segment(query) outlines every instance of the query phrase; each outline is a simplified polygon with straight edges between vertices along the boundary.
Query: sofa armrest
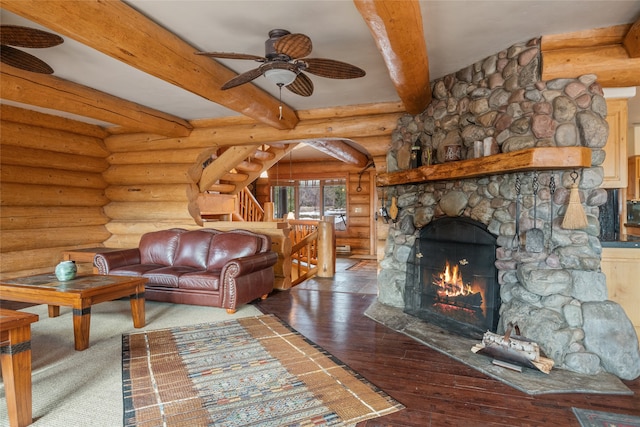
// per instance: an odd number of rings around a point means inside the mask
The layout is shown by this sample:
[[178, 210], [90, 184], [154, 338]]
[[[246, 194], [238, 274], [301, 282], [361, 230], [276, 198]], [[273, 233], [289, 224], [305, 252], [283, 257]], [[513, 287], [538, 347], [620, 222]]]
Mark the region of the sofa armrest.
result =
[[221, 283], [227, 283], [227, 278], [234, 278], [242, 276], [271, 267], [277, 262], [277, 253], [273, 251], [270, 251], [233, 259], [227, 262], [223, 267], [221, 273]]
[[129, 265], [140, 264], [141, 260], [139, 248], [133, 248], [97, 254], [94, 257], [94, 264], [98, 270], [99, 274], [108, 274], [112, 269]]

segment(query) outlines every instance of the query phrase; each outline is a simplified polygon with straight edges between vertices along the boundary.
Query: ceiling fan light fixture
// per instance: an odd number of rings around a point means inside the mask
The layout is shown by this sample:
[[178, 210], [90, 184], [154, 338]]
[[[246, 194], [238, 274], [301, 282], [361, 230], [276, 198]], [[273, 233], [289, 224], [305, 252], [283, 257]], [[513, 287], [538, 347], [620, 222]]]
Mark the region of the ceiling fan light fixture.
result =
[[292, 83], [297, 77], [297, 73], [288, 69], [279, 68], [275, 68], [264, 71], [264, 76], [269, 80], [279, 86], [286, 86]]

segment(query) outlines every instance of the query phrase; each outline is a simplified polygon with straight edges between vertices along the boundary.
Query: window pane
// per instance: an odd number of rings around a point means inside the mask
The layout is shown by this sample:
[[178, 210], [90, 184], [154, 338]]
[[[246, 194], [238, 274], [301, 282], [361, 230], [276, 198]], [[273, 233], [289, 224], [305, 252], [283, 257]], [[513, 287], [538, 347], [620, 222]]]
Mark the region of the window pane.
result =
[[346, 202], [346, 179], [334, 179], [324, 181], [325, 185], [323, 186], [324, 216], [331, 215], [335, 217], [335, 230], [346, 230], [347, 219]]
[[321, 218], [320, 193], [320, 180], [306, 180], [299, 183], [298, 219], [307, 219], [318, 220]]
[[274, 186], [272, 189], [273, 192], [272, 199], [274, 203], [274, 218], [282, 218], [286, 216], [290, 212], [295, 212], [295, 205], [294, 186]]
[[274, 203], [274, 218], [281, 218], [286, 217], [288, 213], [293, 212], [296, 218], [304, 220], [318, 220], [326, 216], [333, 216], [335, 220], [335, 230], [344, 231], [347, 227], [347, 208], [346, 179], [328, 179], [326, 180], [305, 180], [292, 182], [289, 186], [272, 186], [272, 199]]

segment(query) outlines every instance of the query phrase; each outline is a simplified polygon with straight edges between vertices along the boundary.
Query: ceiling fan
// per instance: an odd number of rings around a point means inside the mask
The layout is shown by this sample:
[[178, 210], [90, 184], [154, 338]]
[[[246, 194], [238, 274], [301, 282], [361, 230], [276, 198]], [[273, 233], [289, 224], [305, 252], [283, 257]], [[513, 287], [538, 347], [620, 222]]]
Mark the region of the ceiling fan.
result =
[[250, 82], [258, 77], [263, 75], [281, 88], [285, 87], [293, 93], [306, 97], [312, 95], [314, 87], [311, 79], [303, 71], [322, 77], [337, 79], [351, 79], [365, 76], [365, 71], [353, 65], [336, 60], [320, 58], [307, 58], [312, 49], [312, 42], [308, 36], [298, 33], [293, 34], [286, 30], [280, 29], [274, 29], [269, 32], [269, 38], [265, 42], [265, 57], [249, 54], [218, 52], [196, 52], [196, 54], [215, 58], [253, 60], [263, 63], [259, 67], [241, 74], [226, 82], [221, 89], [226, 90]]
[[0, 62], [28, 71], [45, 74], [51, 74], [55, 71], [48, 64], [36, 57], [12, 46], [27, 48], [49, 48], [63, 43], [63, 38], [55, 34], [32, 28], [20, 26], [8, 25], [0, 25]]

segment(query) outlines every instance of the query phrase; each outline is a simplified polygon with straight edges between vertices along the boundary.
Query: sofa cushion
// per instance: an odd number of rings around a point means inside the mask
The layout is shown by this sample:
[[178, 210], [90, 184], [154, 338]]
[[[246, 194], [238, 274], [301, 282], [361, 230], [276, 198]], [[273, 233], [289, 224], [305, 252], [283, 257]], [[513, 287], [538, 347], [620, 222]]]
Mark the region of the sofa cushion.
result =
[[216, 270], [220, 270], [226, 263], [232, 259], [255, 254], [261, 248], [261, 241], [258, 237], [241, 233], [228, 232], [226, 233], [217, 234], [212, 237], [209, 249], [207, 268], [208, 271]]
[[142, 236], [139, 245], [141, 264], [152, 264], [168, 266], [172, 265], [178, 241], [179, 235], [187, 231], [183, 229], [171, 229], [147, 233]]
[[203, 230], [192, 230], [179, 235], [178, 242], [173, 263], [174, 266], [184, 266], [196, 268], [200, 270], [206, 270], [208, 253], [211, 239], [213, 234]]
[[171, 266], [173, 267], [164, 267], [146, 272], [142, 275], [149, 280], [149, 282], [157, 286], [175, 288], [179, 288], [179, 278], [184, 274], [198, 271], [191, 267]]
[[154, 264], [133, 264], [125, 266], [114, 268], [110, 270], [108, 274], [123, 276], [141, 276], [147, 272], [150, 271], [165, 267], [166, 266]]
[[220, 270], [214, 271], [200, 272], [186, 273], [179, 277], [179, 289], [203, 290], [214, 291], [219, 291]]

